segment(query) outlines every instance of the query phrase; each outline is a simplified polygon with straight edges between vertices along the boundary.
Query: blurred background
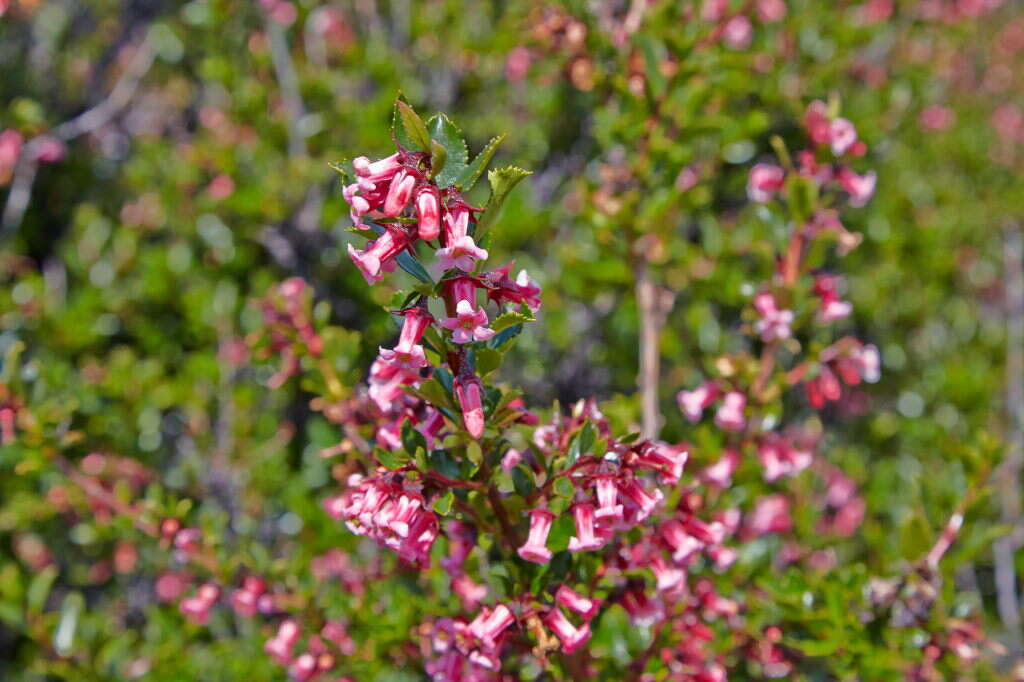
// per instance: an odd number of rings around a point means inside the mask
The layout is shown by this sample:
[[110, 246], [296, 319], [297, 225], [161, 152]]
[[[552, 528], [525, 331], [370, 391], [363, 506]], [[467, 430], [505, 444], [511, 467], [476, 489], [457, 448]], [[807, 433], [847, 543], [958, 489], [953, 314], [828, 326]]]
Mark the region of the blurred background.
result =
[[[140, 496], [155, 508], [195, 514], [244, 560], [286, 573], [276, 534], [303, 548], [288, 560], [306, 561], [340, 544], [312, 498], [330, 481], [330, 467], [318, 454], [337, 440], [301, 385], [267, 391], [271, 366], [228, 369], [261, 318], [249, 302], [286, 277], [306, 278], [330, 323], [349, 330], [337, 363], [353, 384], [396, 328], [383, 310], [388, 293], [366, 287], [345, 253], [351, 223], [331, 161], [388, 154], [391, 104], [399, 91], [423, 114], [446, 110], [461, 125], [474, 152], [496, 134], [508, 133], [496, 160], [535, 171], [508, 200], [490, 246], [496, 264], [514, 259], [545, 288], [541, 323], [527, 331], [502, 375], [538, 406], [596, 395], [627, 422], [637, 414], [638, 250], [642, 244], [658, 284], [673, 294], [661, 331], [660, 404], [665, 439], [714, 439], [683, 424], [674, 395], [705, 377], [703, 364], [736, 348], [735, 330], [752, 285], [771, 273], [755, 258], [767, 225], [745, 199], [750, 164], [771, 156], [773, 135], [795, 150], [806, 143], [798, 122], [811, 99], [836, 101], [868, 146], [864, 164], [879, 174], [876, 197], [843, 219], [863, 242], [841, 262], [855, 333], [880, 348], [884, 375], [859, 408], [829, 414], [828, 457], [863, 487], [868, 515], [837, 557], [882, 574], [919, 557], [965, 498], [972, 502], [953, 560], [958, 601], [983, 613], [991, 635], [1005, 647], [992, 664], [1007, 671], [1021, 654], [1021, 470], [1024, 412], [1024, 14], [1013, 0], [660, 1], [244, 0], [0, 0], [0, 352], [4, 353], [2, 402], [17, 434], [0, 449], [0, 676], [4, 679], [281, 679], [261, 661], [259, 638], [221, 622], [202, 635], [161, 602], [146, 574], [168, 570], [160, 550], [130, 543], [131, 521], [94, 506], [88, 515], [64, 479], [76, 471], [111, 477], [111, 505]], [[397, 595], [378, 595], [392, 616], [365, 646], [366, 674], [405, 680], [397, 647], [419, 615]], [[74, 613], [71, 639], [54, 633]]]

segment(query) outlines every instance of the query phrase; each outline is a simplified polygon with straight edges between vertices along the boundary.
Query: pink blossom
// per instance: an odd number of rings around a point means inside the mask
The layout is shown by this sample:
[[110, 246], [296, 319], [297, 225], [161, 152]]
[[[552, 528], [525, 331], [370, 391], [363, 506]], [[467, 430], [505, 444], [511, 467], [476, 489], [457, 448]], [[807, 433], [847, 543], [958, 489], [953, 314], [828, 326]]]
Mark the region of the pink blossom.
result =
[[803, 123], [812, 141], [816, 145], [824, 145], [831, 143], [832, 132], [828, 114], [828, 107], [822, 100], [814, 100], [809, 105], [806, 111]]
[[442, 322], [443, 327], [452, 331], [452, 339], [455, 343], [462, 344], [490, 339], [494, 335], [494, 331], [486, 327], [489, 318], [483, 308], [475, 309], [470, 301], [464, 299], [459, 301], [456, 307], [456, 317], [446, 317]]
[[724, 44], [731, 49], [736, 50], [744, 50], [750, 46], [753, 36], [753, 26], [749, 18], [742, 14], [730, 18], [723, 29], [722, 38]]
[[502, 459], [501, 464], [502, 469], [506, 474], [510, 474], [512, 469], [522, 461], [522, 456], [519, 450], [511, 447], [505, 454]]
[[457, 238], [447, 246], [437, 250], [435, 254], [438, 259], [442, 269], [446, 270], [454, 267], [466, 272], [473, 272], [477, 260], [487, 260], [488, 252], [481, 248], [477, 247], [472, 237], [466, 235]]
[[619, 484], [620, 497], [631, 503], [630, 515], [634, 518], [628, 519], [634, 523], [640, 523], [650, 516], [657, 504], [662, 501], [664, 496], [660, 490], [655, 488], [653, 493], [648, 493], [636, 478], [632, 478]]
[[545, 617], [545, 622], [561, 642], [564, 653], [571, 654], [585, 644], [590, 638], [592, 634], [589, 625], [585, 624], [578, 628], [574, 626], [558, 608], [551, 608]]
[[536, 312], [541, 306], [540, 294], [542, 289], [529, 276], [526, 270], [520, 270], [515, 280], [510, 279], [508, 275], [512, 264], [489, 272], [483, 276], [489, 286], [488, 297], [500, 305], [507, 303], [525, 304], [532, 312]]
[[857, 140], [857, 132], [855, 127], [849, 120], [839, 117], [831, 121], [829, 131], [832, 152], [838, 157], [850, 149]]
[[582, 502], [573, 506], [573, 513], [576, 535], [570, 538], [568, 547], [570, 552], [590, 551], [599, 549], [607, 543], [609, 536], [604, 533], [598, 533], [595, 528], [594, 507], [591, 503]]
[[859, 175], [848, 168], [844, 168], [839, 171], [838, 179], [842, 187], [850, 196], [850, 205], [854, 207], [862, 207], [868, 202], [875, 192], [876, 184], [876, 175], [874, 171], [870, 171], [862, 175]]
[[306, 652], [297, 657], [291, 664], [288, 669], [289, 677], [296, 682], [308, 682], [317, 672], [317, 661], [315, 656], [308, 652]]
[[518, 550], [519, 556], [527, 561], [540, 564], [546, 563], [551, 559], [552, 553], [546, 546], [547, 540], [555, 514], [545, 509], [534, 509], [529, 512], [530, 516], [530, 527], [527, 540]]
[[466, 204], [459, 202], [448, 206], [443, 216], [444, 242], [445, 245], [452, 245], [457, 239], [468, 235], [468, 230], [471, 210]]
[[786, 16], [787, 8], [784, 0], [757, 0], [756, 8], [758, 16], [761, 22], [766, 23], [771, 23], [779, 21]]
[[773, 434], [768, 434], [762, 440], [758, 447], [758, 456], [764, 468], [764, 480], [772, 482], [782, 477], [796, 474], [809, 466], [812, 460], [812, 453], [795, 447], [786, 439]]
[[774, 298], [769, 292], [761, 292], [754, 297], [754, 306], [761, 318], [755, 324], [755, 330], [760, 334], [763, 341], [770, 342], [779, 339], [785, 339], [791, 336], [791, 325], [794, 318], [792, 311], [785, 309], [778, 309]]
[[932, 105], [922, 110], [919, 119], [920, 125], [924, 130], [933, 132], [945, 130], [954, 124], [956, 116], [952, 109], [939, 105]]
[[396, 265], [394, 260], [410, 243], [410, 238], [406, 232], [398, 228], [389, 227], [375, 240], [367, 243], [366, 248], [362, 250], [357, 250], [349, 243], [348, 248], [348, 253], [352, 261], [359, 269], [367, 283], [371, 285], [383, 278], [382, 272], [393, 272]]
[[440, 199], [438, 189], [430, 185], [425, 185], [416, 192], [415, 206], [418, 220], [418, 236], [425, 241], [436, 239], [440, 233]]
[[220, 588], [211, 583], [206, 583], [198, 588], [195, 595], [182, 601], [180, 605], [180, 610], [191, 622], [201, 625], [206, 624], [209, 616], [209, 611], [220, 597]]
[[840, 300], [838, 291], [840, 280], [839, 276], [829, 275], [820, 275], [815, 278], [813, 287], [814, 291], [821, 299], [818, 315], [819, 319], [824, 322], [833, 322], [849, 316], [852, 311], [852, 304]]
[[584, 597], [566, 585], [560, 585], [555, 595], [555, 600], [556, 604], [560, 605], [581, 616], [584, 620], [589, 621], [595, 616], [600, 606], [600, 601]]
[[280, 665], [284, 666], [290, 662], [292, 654], [292, 650], [299, 637], [300, 633], [299, 627], [294, 620], [289, 619], [281, 622], [274, 637], [265, 642], [264, 647], [264, 651], [269, 655]]
[[660, 537], [672, 553], [672, 560], [677, 563], [683, 563], [702, 549], [705, 543], [690, 534], [685, 526], [675, 518], [663, 523], [659, 530]]
[[595, 482], [596, 494], [599, 505], [595, 513], [595, 519], [600, 523], [612, 523], [622, 521], [623, 517], [623, 505], [617, 504], [618, 494], [618, 483], [615, 476], [611, 474], [603, 474], [596, 477]]
[[717, 397], [718, 393], [716, 383], [712, 381], [707, 381], [693, 391], [680, 391], [677, 395], [677, 402], [683, 414], [690, 422], [696, 422], [701, 419], [703, 412]]
[[37, 160], [42, 163], [51, 163], [59, 161], [63, 159], [66, 153], [65, 143], [56, 137], [50, 136], [42, 136], [33, 140], [34, 151], [34, 155]]
[[401, 214], [411, 200], [417, 181], [416, 177], [406, 169], [401, 169], [393, 177], [381, 211], [388, 217], [395, 217]]
[[507, 628], [515, 622], [515, 618], [510, 609], [503, 604], [499, 604], [493, 610], [483, 609], [480, 613], [469, 625], [469, 631], [483, 643], [488, 649], [494, 649], [498, 638]]
[[776, 193], [782, 189], [785, 179], [785, 170], [773, 164], [757, 163], [751, 169], [747, 186], [747, 195], [751, 201], [762, 203], [770, 201]]
[[726, 394], [721, 405], [715, 415], [715, 422], [720, 428], [731, 431], [740, 431], [745, 425], [745, 419], [743, 413], [746, 403], [746, 396], [736, 391], [733, 391]]
[[688, 451], [685, 445], [672, 446], [661, 442], [652, 442], [643, 448], [637, 462], [641, 466], [657, 471], [661, 476], [662, 482], [673, 485], [679, 481], [688, 457]]
[[746, 534], [750, 537], [757, 537], [771, 533], [780, 533], [788, 531], [792, 526], [792, 521], [789, 510], [789, 502], [781, 494], [767, 496], [760, 499], [747, 519], [746, 528]]
[[479, 378], [470, 374], [456, 378], [453, 388], [456, 397], [462, 411], [465, 428], [474, 439], [479, 439], [483, 434], [485, 427], [485, 417], [482, 402], [483, 389]]
[[731, 485], [732, 476], [739, 464], [740, 460], [739, 454], [733, 450], [725, 450], [717, 462], [705, 468], [701, 474], [701, 478], [711, 484], [724, 489]]
[[644, 627], [650, 626], [664, 619], [665, 615], [663, 606], [660, 600], [650, 599], [642, 588], [637, 589], [631, 589], [624, 593], [620, 600], [621, 605], [629, 615], [632, 623], [637, 626]]
[[465, 608], [473, 608], [483, 600], [487, 595], [488, 590], [486, 586], [476, 583], [470, 576], [465, 573], [461, 573], [452, 580], [451, 586], [452, 590], [462, 601]]
[[686, 572], [683, 570], [666, 562], [662, 556], [654, 556], [649, 563], [649, 567], [655, 575], [656, 589], [665, 592], [674, 590], [684, 583], [686, 578]]

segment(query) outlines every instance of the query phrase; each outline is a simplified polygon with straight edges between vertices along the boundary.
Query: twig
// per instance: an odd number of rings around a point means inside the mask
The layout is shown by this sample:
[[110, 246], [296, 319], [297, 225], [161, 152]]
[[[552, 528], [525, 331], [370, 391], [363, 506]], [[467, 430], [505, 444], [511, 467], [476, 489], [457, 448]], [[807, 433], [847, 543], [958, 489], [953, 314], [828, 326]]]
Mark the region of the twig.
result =
[[67, 142], [96, 130], [105, 125], [116, 116], [131, 102], [141, 80], [153, 64], [155, 56], [147, 35], [138, 46], [125, 72], [106, 98], [97, 105], [62, 123], [47, 133], [32, 138], [24, 146], [15, 167], [14, 175], [0, 222], [0, 237], [15, 231], [20, 225], [29, 204], [38, 169], [40, 148], [50, 139], [55, 138], [63, 142]]
[[[1024, 459], [1024, 246], [1019, 225], [1006, 226], [1004, 234], [1005, 301], [1007, 322], [1006, 395], [1008, 417], [1007, 454], [999, 468], [998, 481], [1002, 510], [1002, 521], [1019, 526], [1022, 514], [1020, 477]], [[1020, 604], [1017, 594], [1014, 555], [1021, 545], [1014, 533], [999, 539], [994, 546], [995, 574], [998, 613], [1007, 632], [1009, 653], [1016, 658], [1021, 654], [1022, 642]]]
[[649, 268], [646, 262], [641, 261], [636, 270], [636, 295], [640, 321], [640, 347], [638, 377], [638, 387], [641, 398], [642, 436], [649, 439], [657, 438], [663, 420], [659, 409], [660, 333], [675, 297], [669, 291], [658, 288], [651, 279]]

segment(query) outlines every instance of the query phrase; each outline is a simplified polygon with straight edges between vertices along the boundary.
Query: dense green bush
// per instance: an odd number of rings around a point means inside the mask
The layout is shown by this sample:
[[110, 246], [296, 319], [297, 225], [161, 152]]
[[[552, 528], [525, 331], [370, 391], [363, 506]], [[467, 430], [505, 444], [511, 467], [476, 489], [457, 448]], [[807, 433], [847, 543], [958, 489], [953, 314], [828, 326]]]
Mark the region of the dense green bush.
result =
[[[486, 379], [511, 398], [515, 386], [543, 425], [564, 419], [567, 438], [584, 436], [577, 400], [596, 397], [607, 422], [590, 418], [605, 445], [628, 435], [691, 444], [683, 486], [705, 498], [708, 513], [736, 508], [749, 515], [761, 499], [789, 499], [793, 529], [744, 539], [736, 565], [714, 578], [715, 590], [742, 603], [742, 617], [714, 621], [710, 654], [736, 679], [760, 679], [778, 672], [800, 679], [993, 679], [1021, 673], [1020, 583], [1024, 288], [1020, 226], [1024, 23], [1016, 4], [980, 0], [519, 2], [382, 1], [0, 2], [0, 198], [0, 274], [0, 430], [0, 677], [7, 679], [283, 679], [288, 675], [263, 650], [287, 612], [312, 632], [327, 620], [342, 623], [329, 679], [422, 679], [432, 624], [443, 617], [472, 619], [437, 562], [457, 535], [446, 526], [428, 571], [416, 571], [331, 518], [322, 507], [356, 471], [383, 462], [362, 390], [378, 346], [391, 347], [398, 330], [392, 311], [418, 281], [403, 270], [368, 288], [346, 252], [361, 247], [334, 163], [351, 174], [353, 156], [385, 157], [395, 149], [388, 129], [397, 92], [424, 114], [445, 111], [459, 123], [473, 155], [504, 133], [492, 165], [533, 171], [488, 219], [490, 263], [526, 268], [543, 289], [543, 306]], [[799, 282], [776, 274], [799, 227], [843, 194], [793, 181], [771, 203], [748, 200], [750, 169], [759, 163], [798, 164], [798, 151], [811, 147], [805, 113], [815, 99], [854, 124], [865, 149], [843, 161], [859, 173], [877, 172], [877, 192], [866, 206], [842, 206], [841, 220], [858, 245], [844, 254], [827, 237], [808, 250]], [[693, 425], [678, 409], [677, 395], [709, 378], [746, 384], [749, 414], [790, 425], [813, 444], [814, 464], [795, 476], [765, 482], [755, 443], [744, 441], [731, 487], [717, 494], [698, 475], [736, 443], [708, 420]], [[617, 605], [596, 617], [589, 656], [507, 654], [504, 673], [525, 678], [688, 679], [661, 652], [680, 648], [663, 628], [633, 627]], [[804, 392], [829, 344], [848, 334], [880, 349], [882, 379], [818, 411]], [[797, 346], [781, 348], [769, 380], [753, 297], [766, 286], [793, 305]], [[495, 541], [470, 560], [490, 606], [537, 578]], [[814, 274], [842, 274], [839, 295], [853, 310], [833, 331], [814, 324]], [[227, 605], [247, 577], [260, 577], [274, 596], [268, 615], [249, 618]], [[862, 522], [838, 533], [828, 493], [848, 480], [864, 505]], [[500, 457], [508, 445], [491, 432], [475, 451], [450, 418], [452, 458]], [[180, 611], [203, 582], [221, 586], [221, 603], [201, 626]], [[513, 510], [532, 493], [509, 475], [495, 484]], [[531, 447], [532, 430], [521, 424], [502, 436], [519, 451]], [[590, 558], [576, 557], [564, 570], [590, 576]], [[466, 199], [483, 208], [490, 191], [485, 180]], [[610, 579], [596, 589], [609, 605], [618, 597]], [[953, 538], [937, 566], [926, 557]], [[515, 637], [539, 645], [525, 623]], [[568, 511], [554, 533], [572, 534]]]

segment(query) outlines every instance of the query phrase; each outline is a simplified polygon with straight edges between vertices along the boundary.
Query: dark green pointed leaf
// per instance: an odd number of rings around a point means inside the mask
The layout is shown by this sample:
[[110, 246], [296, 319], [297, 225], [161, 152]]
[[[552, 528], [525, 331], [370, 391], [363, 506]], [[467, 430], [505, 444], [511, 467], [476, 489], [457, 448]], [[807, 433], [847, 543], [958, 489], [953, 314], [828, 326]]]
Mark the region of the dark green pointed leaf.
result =
[[414, 454], [417, 448], [421, 448], [426, 450], [427, 446], [426, 440], [422, 433], [415, 429], [409, 419], [403, 422], [401, 433], [401, 438], [403, 446], [407, 453]]
[[536, 488], [532, 473], [528, 471], [521, 464], [512, 469], [511, 476], [514, 488], [517, 494], [523, 497], [530, 495]]
[[471, 190], [493, 157], [498, 147], [505, 138], [505, 133], [491, 139], [485, 147], [465, 169], [455, 183], [459, 187], [464, 191]]
[[404, 251], [396, 257], [397, 264], [404, 270], [414, 277], [425, 283], [434, 284], [433, 280], [422, 264], [407, 251]]
[[500, 349], [509, 342], [521, 333], [523, 328], [522, 324], [518, 324], [508, 328], [496, 334], [490, 339], [487, 342], [487, 346], [494, 349]]
[[28, 588], [26, 598], [26, 604], [28, 613], [33, 614], [41, 613], [44, 608], [52, 586], [58, 575], [58, 570], [56, 566], [50, 565], [38, 572], [32, 580]]
[[446, 115], [440, 113], [431, 117], [426, 124], [431, 138], [439, 143], [445, 149], [447, 157], [444, 168], [434, 178], [439, 187], [443, 188], [452, 185], [465, 171], [468, 161], [468, 150], [461, 131]]
[[392, 118], [392, 134], [396, 142], [403, 147], [410, 150], [429, 151], [430, 139], [423, 122], [400, 93], [394, 104]]

